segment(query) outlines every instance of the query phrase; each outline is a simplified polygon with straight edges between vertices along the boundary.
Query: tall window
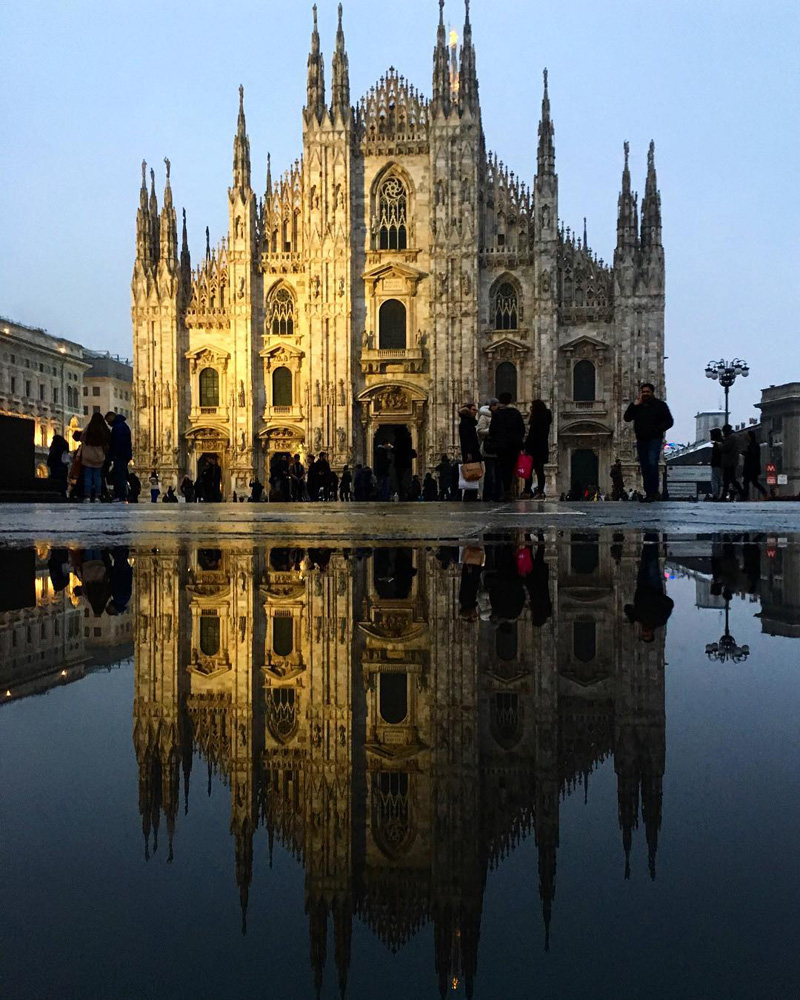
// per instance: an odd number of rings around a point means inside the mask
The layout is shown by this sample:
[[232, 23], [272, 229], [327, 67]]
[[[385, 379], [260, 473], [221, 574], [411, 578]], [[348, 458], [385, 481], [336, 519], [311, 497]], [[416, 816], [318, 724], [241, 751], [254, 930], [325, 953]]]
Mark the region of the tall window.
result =
[[285, 287], [281, 287], [272, 295], [270, 303], [268, 328], [273, 336], [292, 336], [294, 332], [293, 321], [294, 300], [291, 294]]
[[575, 658], [581, 662], [587, 663], [594, 659], [596, 654], [596, 623], [592, 621], [574, 621], [573, 626], [573, 653]]
[[292, 374], [289, 368], [282, 366], [275, 369], [272, 376], [273, 406], [291, 406], [293, 403], [293, 395]]
[[273, 650], [276, 655], [284, 657], [291, 655], [294, 647], [294, 623], [292, 617], [273, 617]]
[[206, 656], [214, 656], [219, 652], [221, 631], [219, 618], [216, 614], [212, 615], [203, 614], [200, 619], [200, 650]]
[[581, 360], [576, 363], [573, 370], [573, 401], [594, 401], [596, 398], [596, 373], [594, 364], [587, 360]]
[[379, 349], [406, 349], [406, 308], [399, 300], [391, 299], [386, 301], [381, 305], [379, 315]]
[[379, 228], [379, 249], [385, 250], [407, 249], [407, 194], [403, 183], [396, 177], [390, 177], [380, 186], [378, 202]]
[[202, 370], [199, 377], [200, 395], [200, 403], [201, 407], [212, 407], [219, 406], [219, 375], [216, 369], [208, 367]]
[[507, 392], [511, 394], [512, 400], [516, 400], [517, 396], [517, 370], [515, 365], [510, 362], [502, 362], [497, 367], [495, 375], [495, 395], [499, 398], [503, 392]]
[[506, 282], [501, 285], [497, 292], [495, 299], [495, 330], [515, 330], [518, 326], [518, 305], [517, 294], [512, 284]]
[[383, 720], [390, 724], [399, 724], [406, 718], [408, 709], [407, 676], [406, 672], [400, 673], [384, 672], [380, 674], [379, 689], [379, 698], [380, 714]]

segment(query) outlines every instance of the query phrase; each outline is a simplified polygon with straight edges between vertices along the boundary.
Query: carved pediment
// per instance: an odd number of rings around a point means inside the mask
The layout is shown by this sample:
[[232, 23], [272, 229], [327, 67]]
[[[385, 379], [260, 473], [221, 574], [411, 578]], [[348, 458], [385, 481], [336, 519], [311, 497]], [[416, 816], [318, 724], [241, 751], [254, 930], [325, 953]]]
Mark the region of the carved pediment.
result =
[[305, 352], [300, 349], [295, 345], [282, 341], [278, 341], [267, 347], [266, 345], [259, 353], [262, 358], [270, 358], [277, 363], [289, 360], [301, 359], [305, 356]]
[[609, 350], [609, 345], [602, 341], [588, 334], [584, 334], [561, 345], [559, 349], [562, 351], [573, 353], [579, 356], [583, 355], [588, 356], [598, 353], [604, 353]]
[[506, 337], [495, 341], [489, 344], [483, 348], [484, 352], [491, 358], [498, 358], [502, 360], [520, 356], [529, 352], [530, 347], [514, 339]]
[[362, 276], [365, 282], [371, 283], [374, 290], [380, 284], [388, 291], [407, 291], [414, 295], [418, 283], [427, 276], [425, 272], [404, 262], [396, 261], [390, 261], [378, 265], [364, 272]]
[[185, 357], [190, 360], [193, 370], [204, 365], [219, 365], [226, 369], [231, 356], [230, 353], [214, 345], [206, 344], [185, 353]]

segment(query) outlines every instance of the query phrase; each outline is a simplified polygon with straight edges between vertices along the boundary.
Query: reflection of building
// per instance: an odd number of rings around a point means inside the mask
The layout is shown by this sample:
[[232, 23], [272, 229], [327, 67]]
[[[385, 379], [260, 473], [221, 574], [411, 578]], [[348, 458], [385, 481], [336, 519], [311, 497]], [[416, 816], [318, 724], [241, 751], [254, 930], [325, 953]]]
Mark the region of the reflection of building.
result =
[[352, 108], [344, 34], [340, 24], [332, 64], [332, 88], [326, 93], [319, 34], [314, 23], [308, 67], [302, 158], [275, 181], [268, 160], [263, 200], [253, 173], [241, 91], [226, 236], [191, 270], [185, 217], [180, 240], [168, 166], [163, 206], [159, 211], [152, 170], [149, 194], [144, 166], [137, 221], [137, 251], [132, 282], [137, 462], [143, 468], [156, 467], [167, 485], [215, 455], [223, 469], [223, 491], [242, 490], [277, 451], [329, 452], [333, 466], [372, 459], [375, 444], [388, 437], [408, 454], [416, 449], [415, 472], [423, 472], [456, 446], [455, 404], [508, 391], [526, 408], [538, 396], [555, 408], [551, 474], [558, 492], [576, 484], [605, 483], [614, 457], [621, 456], [629, 483], [637, 477], [630, 426], [622, 424], [623, 402], [635, 398], [640, 380], [652, 380], [663, 395], [664, 264], [660, 202], [651, 143], [641, 213], [632, 186], [626, 143], [612, 268], [589, 248], [585, 223], [580, 234], [560, 223], [553, 125], [546, 80], [540, 121], [536, 171], [531, 189], [485, 148], [471, 25], [467, 16], [460, 53], [448, 46], [443, 19], [438, 27], [430, 101], [393, 68]]
[[68, 340], [54, 337], [42, 330], [0, 318], [0, 413], [24, 417], [34, 422], [37, 474], [47, 476], [46, 459], [53, 434], [61, 434], [71, 442], [71, 431], [80, 427], [81, 397], [84, 371], [89, 367], [81, 346]]
[[108, 352], [86, 351], [84, 356], [91, 362], [91, 367], [84, 373], [83, 398], [83, 415], [88, 418], [94, 413], [106, 414], [111, 410], [129, 419], [133, 412], [132, 393], [133, 370], [130, 362], [121, 360], [118, 356], [113, 356]]
[[8, 587], [22, 597], [12, 604], [0, 603], [0, 704], [34, 694], [41, 694], [54, 687], [77, 681], [96, 668], [109, 666], [131, 657], [133, 653], [130, 610], [118, 615], [96, 617], [86, 601], [76, 595], [79, 579], [71, 573], [64, 589], [55, 590], [48, 567], [46, 549], [43, 557], [32, 550], [5, 551], [0, 559], [0, 569]]
[[[625, 867], [641, 812], [653, 875], [660, 822], [665, 745], [663, 629], [652, 644], [642, 643], [622, 611], [635, 590], [639, 548], [620, 541], [612, 552], [592, 535], [550, 544], [544, 582], [517, 620], [466, 621], [457, 613], [460, 567], [443, 568], [431, 551], [380, 548], [367, 555], [329, 550], [200, 550], [187, 556], [162, 551], [137, 555], [134, 739], [140, 774], [139, 796], [147, 853], [155, 849], [162, 813], [172, 853], [183, 769], [186, 804], [194, 751], [223, 773], [230, 788], [235, 870], [244, 919], [253, 868], [253, 834], [260, 821], [304, 864], [313, 971], [318, 984], [323, 980], [329, 926], [340, 984], [347, 978], [353, 917], [360, 917], [390, 947], [398, 947], [427, 922], [433, 923], [439, 985], [463, 979], [469, 992], [476, 967], [483, 892], [488, 870], [526, 834], [536, 836], [543, 915], [548, 935], [555, 894], [560, 795], [587, 781], [590, 770], [614, 754]], [[500, 594], [520, 590], [519, 580], [502, 577], [503, 562], [515, 549], [501, 546], [487, 555]]]
[[800, 638], [800, 553], [796, 545], [778, 545], [776, 539], [767, 539], [766, 556], [761, 565], [761, 609], [760, 617], [763, 632], [772, 635]]

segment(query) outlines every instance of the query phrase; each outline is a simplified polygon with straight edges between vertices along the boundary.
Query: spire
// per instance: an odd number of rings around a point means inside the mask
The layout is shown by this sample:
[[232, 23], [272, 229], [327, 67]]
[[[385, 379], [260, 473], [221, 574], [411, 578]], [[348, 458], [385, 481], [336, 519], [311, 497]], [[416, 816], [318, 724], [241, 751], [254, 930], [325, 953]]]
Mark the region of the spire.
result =
[[543, 175], [548, 174], [552, 176], [555, 172], [554, 127], [551, 119], [548, 86], [548, 71], [545, 67], [543, 74], [543, 93], [541, 117], [538, 130], [539, 139], [537, 157], [537, 175]]
[[658, 190], [654, 154], [655, 156], [655, 145], [652, 139], [648, 149], [647, 168], [647, 175], [641, 211], [641, 246], [661, 247], [662, 243], [661, 204], [660, 194]]
[[[185, 308], [191, 296], [191, 258], [188, 243], [186, 212], [184, 207], [182, 211], [182, 232], [180, 258], [181, 296], [181, 307]], [[184, 750], [185, 812], [188, 814], [189, 780], [191, 769], [191, 741], [188, 750]]]
[[148, 193], [146, 179], [147, 164], [143, 159], [142, 164], [142, 176], [139, 207], [137, 211], [136, 233], [137, 249], [137, 258], [145, 267], [149, 267], [153, 260], [153, 240], [152, 221], [148, 201]]
[[322, 119], [326, 109], [324, 72], [324, 61], [320, 49], [320, 41], [317, 20], [317, 7], [314, 3], [313, 10], [313, 27], [311, 39], [311, 48], [308, 60], [307, 102], [305, 111], [307, 123], [313, 118], [319, 123]]
[[267, 154], [266, 189], [265, 200], [266, 203], [271, 198], [272, 194], [271, 158], [269, 151]]
[[450, 74], [446, 32], [444, 21], [444, 0], [439, 0], [440, 11], [436, 45], [434, 51], [432, 110], [434, 116], [441, 110], [445, 116], [449, 115], [450, 109]]
[[338, 9], [338, 25], [336, 39], [336, 47], [332, 62], [332, 116], [335, 120], [338, 114], [343, 122], [347, 120], [350, 110], [349, 62], [345, 47], [345, 40], [342, 22], [343, 7], [339, 2]]
[[472, 41], [472, 30], [470, 20], [470, 0], [465, 0], [465, 20], [463, 34], [459, 80], [459, 106], [462, 113], [468, 109], [475, 115], [478, 110], [478, 86], [475, 51]]
[[617, 251], [626, 248], [634, 248], [636, 244], [637, 230], [636, 215], [637, 217], [636, 201], [631, 191], [631, 181], [629, 165], [629, 144], [626, 140], [624, 144], [624, 161], [621, 190], [618, 201], [617, 242]]
[[157, 197], [155, 191], [155, 178], [154, 169], [150, 168], [150, 182], [149, 211], [151, 222], [152, 256], [152, 260], [154, 264], [158, 262], [160, 245], [160, 232], [159, 217]]
[[[206, 259], [210, 259], [211, 255], [210, 244], [210, 233], [209, 228], [207, 225], [205, 230], [206, 242]], [[211, 772], [210, 761], [209, 764], [209, 796], [210, 794]]]
[[583, 246], [585, 251], [588, 251], [588, 246], [587, 223], [587, 219], [585, 216], [583, 219]]
[[172, 267], [176, 266], [178, 254], [177, 247], [177, 234], [176, 215], [174, 207], [170, 179], [170, 160], [165, 156], [166, 179], [163, 204], [160, 222], [160, 259]]
[[234, 142], [233, 171], [233, 187], [243, 194], [250, 189], [251, 174], [250, 169], [250, 150], [249, 139], [246, 132], [246, 125], [244, 109], [244, 87], [239, 85], [239, 107], [237, 125], [237, 130]]

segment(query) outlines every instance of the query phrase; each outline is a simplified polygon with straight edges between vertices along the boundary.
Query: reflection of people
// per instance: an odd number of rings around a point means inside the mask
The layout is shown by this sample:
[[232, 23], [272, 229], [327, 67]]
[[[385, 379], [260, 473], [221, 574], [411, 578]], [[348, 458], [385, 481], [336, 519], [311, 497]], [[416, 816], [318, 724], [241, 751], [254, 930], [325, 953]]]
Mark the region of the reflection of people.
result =
[[107, 565], [111, 564], [109, 572], [111, 598], [106, 606], [106, 613], [113, 615], [121, 614], [126, 610], [132, 594], [133, 576], [133, 570], [128, 560], [128, 547], [116, 547], [110, 551], [106, 558]]
[[540, 534], [533, 559], [533, 566], [531, 571], [525, 578], [525, 583], [529, 596], [531, 611], [531, 622], [536, 627], [541, 627], [548, 621], [552, 614], [552, 603], [549, 588], [549, 569], [545, 559], [545, 547], [543, 538]]
[[653, 533], [647, 533], [644, 537], [635, 593], [633, 603], [625, 606], [625, 614], [631, 623], [639, 623], [642, 642], [654, 642], [656, 629], [665, 627], [674, 607], [674, 603], [665, 592], [664, 579], [661, 571], [658, 554], [658, 537]]

